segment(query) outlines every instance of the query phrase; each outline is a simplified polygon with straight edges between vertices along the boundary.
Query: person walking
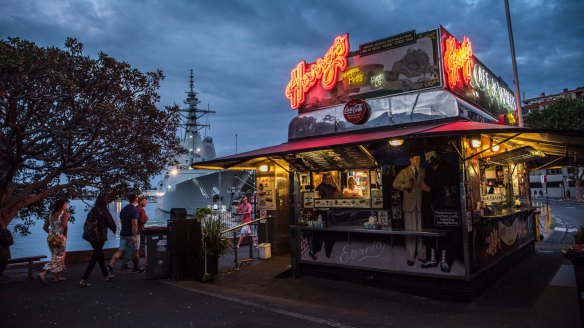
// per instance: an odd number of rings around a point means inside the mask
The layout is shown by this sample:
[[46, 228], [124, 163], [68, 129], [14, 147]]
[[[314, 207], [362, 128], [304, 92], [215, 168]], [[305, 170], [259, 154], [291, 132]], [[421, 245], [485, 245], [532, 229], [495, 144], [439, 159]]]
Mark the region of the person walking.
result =
[[[144, 196], [140, 196], [138, 199], [138, 204], [136, 207], [138, 211], [138, 233], [139, 233], [138, 237], [139, 239], [138, 243], [141, 244], [142, 236], [142, 231], [145, 225], [149, 218], [145, 211], [145, 207], [147, 203], [147, 198]], [[124, 270], [131, 269], [129, 262], [131, 261], [132, 253], [132, 249], [126, 249], [123, 255], [123, 263], [120, 269]]]
[[113, 255], [108, 266], [109, 273], [112, 277], [115, 276], [114, 271], [114, 266], [123, 254], [126, 249], [132, 250], [133, 273], [139, 273], [144, 272], [144, 269], [139, 266], [139, 257], [138, 253], [140, 245], [140, 237], [138, 231], [138, 219], [139, 213], [136, 207], [138, 204], [138, 198], [135, 194], [131, 194], [128, 198], [129, 204], [124, 207], [120, 212], [121, 229], [120, 230], [120, 243], [119, 248]]
[[[252, 207], [249, 203], [246, 196], [243, 196], [237, 210], [237, 214], [242, 215], [241, 223], [243, 224], [251, 222], [251, 217]], [[245, 236], [251, 235], [251, 229], [250, 225], [246, 225], [241, 228], [240, 233], [240, 237], [237, 244], [237, 249], [239, 249], [242, 242]]]
[[97, 234], [94, 236], [87, 238], [93, 250], [91, 258], [85, 271], [82, 278], [79, 283], [79, 287], [88, 287], [93, 284], [87, 281], [97, 261], [101, 269], [103, 275], [106, 282], [111, 281], [113, 278], [105, 264], [105, 259], [103, 251], [103, 247], [108, 238], [107, 239], [108, 229], [110, 229], [115, 235], [116, 229], [116, 225], [107, 207], [108, 201], [107, 196], [103, 195], [97, 196], [97, 198], [93, 207], [88, 214], [87, 220], [93, 221], [96, 226]]
[[66, 278], [62, 276], [62, 271], [65, 270], [66, 243], [67, 239], [67, 224], [69, 219], [69, 215], [67, 211], [67, 200], [61, 199], [54, 202], [52, 214], [45, 220], [43, 229], [48, 235], [47, 241], [51, 254], [51, 260], [45, 264], [38, 276], [39, 279], [44, 286], [46, 286], [46, 275], [49, 271], [54, 274], [54, 281], [58, 282], [66, 280]]
[[[424, 170], [420, 168], [420, 161], [421, 157], [417, 153], [413, 152], [409, 155], [410, 165], [401, 170], [397, 175], [392, 185], [394, 189], [403, 191], [402, 200], [402, 208], [404, 215], [405, 231], [421, 231], [421, 224], [422, 219], [421, 215], [422, 205], [422, 190], [419, 185], [425, 178]], [[421, 257], [426, 255], [426, 251], [423, 242], [422, 237], [412, 236], [405, 236], [405, 244], [407, 260], [407, 266], [414, 266], [416, 256]]]

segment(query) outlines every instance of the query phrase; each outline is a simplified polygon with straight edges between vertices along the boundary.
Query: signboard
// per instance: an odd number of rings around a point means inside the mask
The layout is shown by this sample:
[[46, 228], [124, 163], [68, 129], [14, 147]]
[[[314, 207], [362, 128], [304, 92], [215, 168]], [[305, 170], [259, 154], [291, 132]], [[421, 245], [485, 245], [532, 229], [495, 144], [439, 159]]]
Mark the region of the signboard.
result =
[[415, 29], [404, 33], [367, 43], [359, 46], [359, 50], [360, 56], [365, 56], [380, 52], [386, 51], [392, 49], [402, 47], [416, 42], [416, 34]]
[[320, 81], [323, 89], [330, 90], [336, 86], [338, 71], [344, 71], [347, 66], [347, 57], [350, 47], [348, 39], [348, 34], [345, 35], [336, 37], [332, 45], [323, 58], [318, 58], [314, 64], [306, 65], [305, 61], [301, 61], [291, 73], [291, 78], [286, 88], [286, 96], [290, 101], [292, 109], [298, 108], [305, 100], [306, 94]]
[[[442, 85], [442, 75], [439, 70], [440, 62], [438, 40], [438, 30], [433, 30], [417, 34], [412, 31], [361, 45], [359, 52], [355, 52], [344, 57], [349, 52], [348, 36], [337, 36], [333, 44], [325, 56], [319, 58], [312, 64], [299, 63], [291, 72], [291, 78], [285, 90], [286, 97], [290, 100], [291, 109], [299, 109], [301, 113], [345, 103], [354, 98], [366, 99], [421, 90]], [[326, 83], [321, 79], [327, 78]]]
[[543, 174], [545, 175], [541, 175], [540, 178], [542, 185], [547, 183], [547, 175]]
[[514, 115], [517, 107], [513, 92], [509, 89], [504, 81], [494, 74], [474, 56], [471, 42], [467, 37], [463, 37], [462, 43], [456, 39], [447, 31], [441, 26], [441, 37], [443, 68], [445, 87], [454, 93], [478, 106], [495, 117], [502, 115], [508, 124], [515, 124]]
[[259, 198], [259, 207], [260, 211], [263, 210], [276, 210], [275, 193], [275, 178], [271, 176], [267, 177], [257, 177], [257, 190], [258, 190], [257, 194]]
[[434, 224], [437, 226], [459, 226], [461, 223], [460, 216], [460, 212], [457, 210], [435, 210], [434, 213]]
[[344, 118], [349, 122], [355, 124], [361, 124], [365, 122], [369, 118], [371, 111], [370, 107], [365, 100], [359, 99], [351, 99], [345, 106], [343, 112]]

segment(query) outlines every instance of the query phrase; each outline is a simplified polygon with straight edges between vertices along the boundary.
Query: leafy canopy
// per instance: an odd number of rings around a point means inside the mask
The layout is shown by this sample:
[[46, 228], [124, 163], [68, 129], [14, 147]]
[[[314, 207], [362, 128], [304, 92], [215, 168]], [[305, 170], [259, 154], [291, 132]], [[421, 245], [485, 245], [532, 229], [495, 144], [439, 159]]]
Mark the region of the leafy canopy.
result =
[[525, 118], [525, 126], [536, 128], [548, 129], [567, 130], [584, 129], [584, 100], [580, 99], [569, 99], [563, 98], [558, 100], [546, 108], [541, 110], [532, 110]]
[[157, 91], [164, 76], [161, 71], [143, 73], [124, 62], [120, 62], [102, 52], [94, 59], [83, 55], [83, 44], [72, 38], [67, 38], [64, 50], [53, 47], [42, 48], [31, 42], [18, 38], [0, 39], [0, 226], [6, 226], [17, 216], [25, 221], [18, 227], [25, 235], [33, 217], [46, 217], [50, 203], [58, 198], [81, 197], [88, 194], [109, 193], [111, 199], [123, 197], [128, 193], [149, 188], [149, 180], [169, 164], [170, 160], [183, 151], [176, 136], [179, 120], [178, 106], [159, 109], [154, 104], [160, 100]]

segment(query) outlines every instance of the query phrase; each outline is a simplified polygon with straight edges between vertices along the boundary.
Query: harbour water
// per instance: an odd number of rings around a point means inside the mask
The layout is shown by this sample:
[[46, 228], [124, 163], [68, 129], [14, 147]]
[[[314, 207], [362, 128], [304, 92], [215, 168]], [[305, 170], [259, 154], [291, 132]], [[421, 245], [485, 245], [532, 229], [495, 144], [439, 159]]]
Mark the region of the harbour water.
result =
[[[46, 241], [47, 235], [42, 228], [45, 220], [36, 220], [35, 225], [30, 227], [31, 234], [24, 236], [13, 232], [14, 243], [11, 247], [11, 254], [12, 258], [41, 255], [45, 255], [50, 259], [50, 253]], [[90, 244], [82, 238], [84, 221], [89, 210], [94, 203], [93, 201], [70, 200], [69, 207], [74, 208], [76, 221], [68, 223], [68, 230], [67, 251], [91, 250]], [[157, 208], [156, 202], [149, 202], [145, 209], [150, 221], [145, 226], [166, 226], [170, 214], [162, 211]], [[126, 202], [110, 204], [110, 211], [118, 227], [118, 234], [120, 225], [119, 220], [119, 210], [128, 203]], [[119, 246], [119, 235], [113, 235], [110, 230], [108, 238], [104, 248], [115, 248]], [[18, 223], [18, 220], [13, 220], [9, 226], [9, 230], [13, 231], [14, 225]]]

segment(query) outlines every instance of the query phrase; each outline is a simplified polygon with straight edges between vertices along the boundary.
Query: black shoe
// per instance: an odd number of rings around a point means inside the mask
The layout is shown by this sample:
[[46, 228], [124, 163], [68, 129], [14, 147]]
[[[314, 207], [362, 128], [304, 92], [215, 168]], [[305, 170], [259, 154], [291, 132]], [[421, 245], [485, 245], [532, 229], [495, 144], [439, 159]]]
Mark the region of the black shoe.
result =
[[434, 260], [428, 260], [421, 264], [421, 268], [428, 269], [426, 268], [437, 267], [438, 263]]
[[414, 266], [415, 261], [414, 263], [414, 261], [409, 261], [408, 259], [407, 264], [409, 266]]
[[127, 264], [123, 264], [121, 267], [122, 270], [128, 270], [132, 268]]
[[109, 275], [112, 279], [114, 276], [115, 278], [114, 269], [111, 265], [107, 265], [109, 273], [108, 277]]
[[145, 271], [142, 267], [138, 267], [134, 269], [133, 268], [132, 273], [141, 273]]

